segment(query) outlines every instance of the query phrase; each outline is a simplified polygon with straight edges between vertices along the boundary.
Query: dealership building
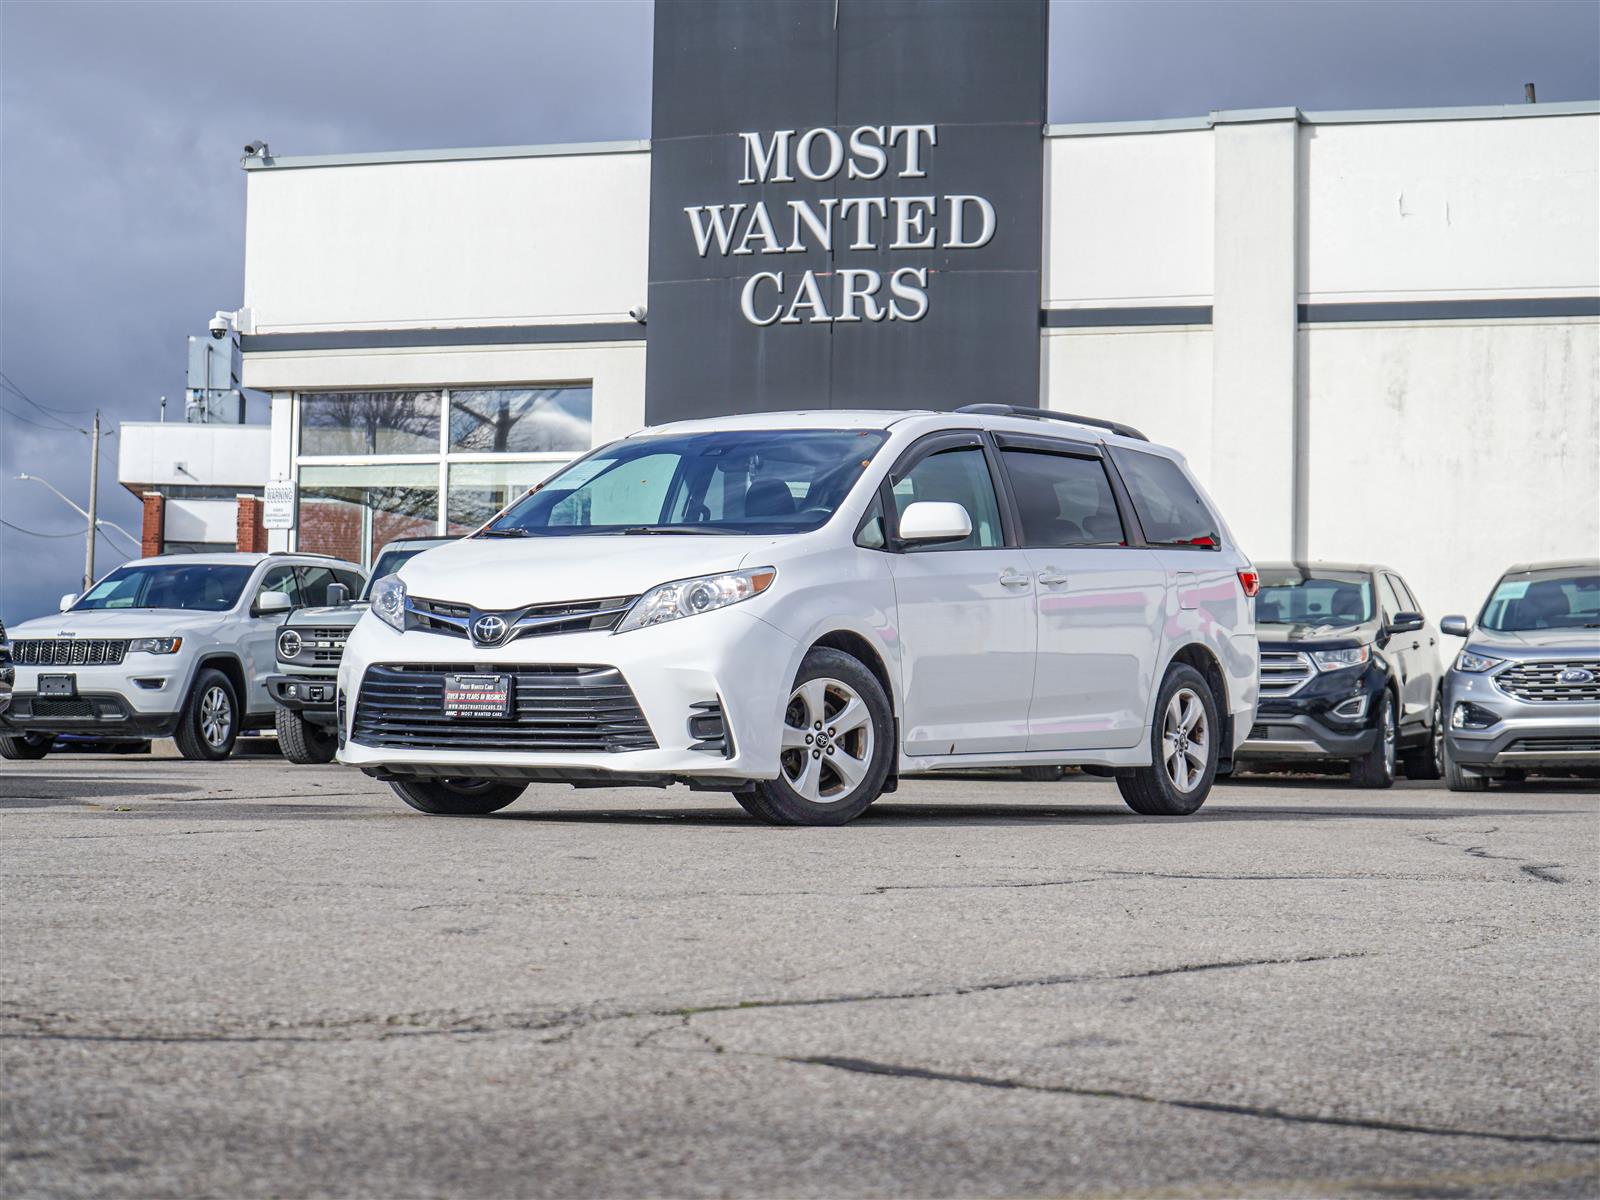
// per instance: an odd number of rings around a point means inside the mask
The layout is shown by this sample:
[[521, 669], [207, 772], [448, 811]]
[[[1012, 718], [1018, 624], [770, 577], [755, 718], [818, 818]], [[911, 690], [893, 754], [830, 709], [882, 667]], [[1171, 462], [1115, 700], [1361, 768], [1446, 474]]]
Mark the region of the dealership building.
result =
[[[288, 511], [260, 534], [269, 545], [368, 560], [391, 537], [467, 531], [571, 457], [618, 436], [677, 417], [804, 407], [954, 408], [968, 402], [1032, 405], [1126, 422], [1185, 453], [1246, 551], [1260, 561], [1292, 557], [1385, 562], [1405, 573], [1432, 616], [1473, 607], [1507, 563], [1596, 553], [1600, 543], [1600, 103], [1362, 112], [1233, 111], [1187, 120], [1081, 125], [1043, 123], [1043, 57], [1025, 26], [980, 43], [1011, 91], [998, 99], [983, 75], [851, 89], [844, 27], [865, 6], [845, 2], [833, 44], [773, 42], [739, 60], [740, 30], [707, 29], [692, 5], [658, 7], [653, 138], [619, 143], [246, 159], [245, 291], [237, 317], [245, 386], [271, 395], [263, 483], [293, 485]], [[776, 68], [803, 70], [810, 56], [835, 63], [834, 91], [783, 110], [764, 81]], [[718, 69], [751, 86], [698, 87]], [[180, 478], [154, 460], [138, 469], [152, 479]], [[1033, 9], [974, 5], [970, 14]]]

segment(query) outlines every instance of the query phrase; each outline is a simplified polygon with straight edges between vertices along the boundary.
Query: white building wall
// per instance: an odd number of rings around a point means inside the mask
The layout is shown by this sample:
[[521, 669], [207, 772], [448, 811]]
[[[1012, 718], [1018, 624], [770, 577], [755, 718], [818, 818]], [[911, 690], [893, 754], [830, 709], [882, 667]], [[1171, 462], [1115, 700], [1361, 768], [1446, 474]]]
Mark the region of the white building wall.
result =
[[[272, 432], [270, 426], [174, 422], [124, 422], [119, 426], [118, 483], [140, 487], [168, 485], [193, 485], [259, 488], [268, 478]], [[231, 529], [227, 540], [234, 540]]]

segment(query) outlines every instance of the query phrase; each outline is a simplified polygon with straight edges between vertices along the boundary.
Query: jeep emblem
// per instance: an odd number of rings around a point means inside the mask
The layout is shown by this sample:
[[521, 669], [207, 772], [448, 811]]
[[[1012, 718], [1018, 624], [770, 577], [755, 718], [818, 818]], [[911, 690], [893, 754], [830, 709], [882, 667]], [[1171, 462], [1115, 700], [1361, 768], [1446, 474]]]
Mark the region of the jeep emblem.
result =
[[475, 621], [471, 626], [474, 642], [485, 645], [494, 645], [503, 640], [507, 632], [507, 624], [501, 617], [491, 614], [486, 614]]

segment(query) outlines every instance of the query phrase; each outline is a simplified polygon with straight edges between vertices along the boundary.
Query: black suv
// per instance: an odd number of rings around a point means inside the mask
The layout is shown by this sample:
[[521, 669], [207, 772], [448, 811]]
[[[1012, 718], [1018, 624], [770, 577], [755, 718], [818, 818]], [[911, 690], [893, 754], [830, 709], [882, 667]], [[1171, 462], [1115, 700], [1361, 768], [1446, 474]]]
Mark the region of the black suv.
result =
[[1437, 646], [1438, 637], [1405, 581], [1387, 566], [1309, 563], [1263, 564], [1255, 611], [1260, 651], [1260, 693], [1255, 726], [1235, 756], [1242, 766], [1301, 763], [1320, 760], [1349, 761], [1352, 781], [1361, 787], [1386, 788], [1394, 782], [1398, 759], [1411, 779], [1438, 779], [1432, 736], [1435, 694], [1441, 674]]

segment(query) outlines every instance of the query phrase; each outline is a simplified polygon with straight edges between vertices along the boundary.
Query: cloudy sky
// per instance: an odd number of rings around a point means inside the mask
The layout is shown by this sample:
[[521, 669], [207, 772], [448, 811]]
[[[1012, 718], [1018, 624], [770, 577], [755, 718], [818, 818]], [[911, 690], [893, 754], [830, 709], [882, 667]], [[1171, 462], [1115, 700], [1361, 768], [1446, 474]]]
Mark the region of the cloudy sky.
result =
[[[0, 6], [0, 531], [0, 616], [12, 622], [53, 610], [55, 597], [79, 587], [84, 520], [20, 471], [43, 475], [81, 506], [88, 492], [88, 417], [99, 407], [113, 430], [120, 419], [154, 420], [162, 393], [181, 411], [185, 336], [202, 332], [211, 312], [241, 303], [244, 181], [237, 161], [244, 141], [263, 136], [279, 155], [618, 139], [649, 135], [650, 0], [406, 3], [165, 3], [3, 2]], [[1289, 105], [1317, 109], [1516, 103], [1532, 80], [1542, 101], [1600, 98], [1600, 5], [1591, 0], [1052, 0], [1050, 120], [1060, 122], [1193, 116], [1215, 109]], [[139, 506], [115, 481], [116, 437], [103, 442], [101, 514], [138, 535]], [[115, 535], [100, 540], [100, 572], [128, 555]]]

